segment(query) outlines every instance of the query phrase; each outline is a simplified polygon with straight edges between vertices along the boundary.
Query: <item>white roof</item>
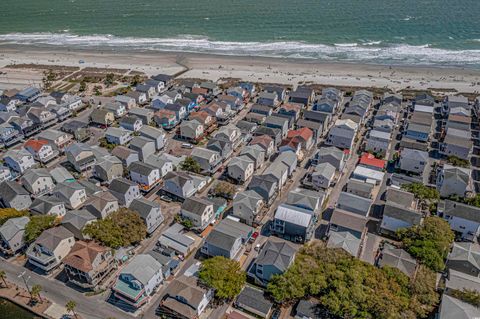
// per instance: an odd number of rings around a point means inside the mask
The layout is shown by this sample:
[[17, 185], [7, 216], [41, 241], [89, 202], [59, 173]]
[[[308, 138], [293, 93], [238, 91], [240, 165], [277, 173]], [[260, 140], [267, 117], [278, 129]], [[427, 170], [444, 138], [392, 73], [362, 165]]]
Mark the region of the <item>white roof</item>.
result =
[[312, 213], [304, 209], [288, 205], [282, 204], [278, 206], [275, 215], [275, 219], [282, 220], [289, 223], [299, 225], [304, 227], [308, 227], [312, 218]]
[[416, 104], [414, 109], [416, 112], [433, 113], [434, 109], [434, 107], [432, 106], [422, 105]]
[[382, 181], [384, 177], [384, 173], [376, 170], [361, 166], [357, 166], [354, 171], [354, 175], [358, 177], [359, 176], [378, 181]]
[[339, 119], [335, 122], [335, 126], [338, 127], [342, 126], [346, 126], [352, 130], [357, 130], [358, 126], [358, 124], [353, 121], [349, 119]]

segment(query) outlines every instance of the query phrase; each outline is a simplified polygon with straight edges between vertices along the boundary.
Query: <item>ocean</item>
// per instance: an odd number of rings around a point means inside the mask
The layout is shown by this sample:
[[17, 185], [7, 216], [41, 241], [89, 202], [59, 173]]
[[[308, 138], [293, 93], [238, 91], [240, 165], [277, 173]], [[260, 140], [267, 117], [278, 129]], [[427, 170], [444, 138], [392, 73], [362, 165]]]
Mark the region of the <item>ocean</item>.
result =
[[374, 63], [383, 64], [456, 66], [480, 68], [480, 0], [240, 0], [2, 0], [0, 12], [0, 53], [2, 44], [23, 44], [27, 45], [120, 50], [195, 52], [219, 54], [293, 58], [307, 58], [328, 61]]

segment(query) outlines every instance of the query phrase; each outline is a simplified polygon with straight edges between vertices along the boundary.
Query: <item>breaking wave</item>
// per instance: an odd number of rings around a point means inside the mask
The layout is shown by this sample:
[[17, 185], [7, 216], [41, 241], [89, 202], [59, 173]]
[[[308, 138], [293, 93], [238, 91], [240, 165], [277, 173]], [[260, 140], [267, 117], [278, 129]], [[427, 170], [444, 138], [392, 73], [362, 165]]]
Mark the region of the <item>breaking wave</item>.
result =
[[361, 40], [357, 43], [336, 43], [332, 45], [290, 41], [266, 42], [245, 42], [215, 41], [206, 37], [189, 35], [173, 38], [151, 38], [119, 37], [111, 35], [77, 35], [66, 32], [62, 33], [15, 33], [0, 35], [0, 44], [7, 44], [80, 48], [89, 48], [119, 50], [166, 51], [173, 52], [204, 53], [226, 55], [316, 59], [332, 61], [360, 62], [386, 64], [461, 66], [469, 66], [480, 67], [480, 49], [470, 50], [451, 50], [433, 47], [428, 44], [423, 45], [395, 44], [384, 44], [380, 41], [371, 41]]

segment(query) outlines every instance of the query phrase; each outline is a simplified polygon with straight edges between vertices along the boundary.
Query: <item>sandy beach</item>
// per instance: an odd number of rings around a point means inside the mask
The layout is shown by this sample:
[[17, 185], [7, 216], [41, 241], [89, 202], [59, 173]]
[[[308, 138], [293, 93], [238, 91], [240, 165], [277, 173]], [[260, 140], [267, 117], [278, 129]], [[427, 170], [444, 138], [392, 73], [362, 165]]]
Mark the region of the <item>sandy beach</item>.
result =
[[126, 51], [72, 50], [48, 49], [29, 47], [11, 47], [1, 46], [0, 54], [0, 89], [18, 87], [41, 82], [42, 73], [34, 70], [4, 68], [9, 64], [32, 64], [74, 66], [82, 68], [89, 67], [125, 69], [144, 72], [148, 75], [162, 73], [173, 74], [182, 73], [179, 78], [201, 78], [215, 81], [230, 78], [263, 83], [274, 83], [296, 85], [300, 83], [340, 86], [387, 88], [396, 91], [407, 89], [416, 90], [449, 91], [474, 94], [480, 92], [480, 70], [457, 68], [391, 66], [363, 64], [329, 63], [316, 60], [244, 57], [199, 54]]

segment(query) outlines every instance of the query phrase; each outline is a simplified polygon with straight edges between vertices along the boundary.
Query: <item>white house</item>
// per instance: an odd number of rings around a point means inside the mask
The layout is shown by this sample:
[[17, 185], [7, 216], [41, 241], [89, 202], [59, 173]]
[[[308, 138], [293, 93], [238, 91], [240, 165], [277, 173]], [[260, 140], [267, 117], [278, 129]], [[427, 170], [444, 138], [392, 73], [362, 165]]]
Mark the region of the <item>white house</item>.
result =
[[28, 169], [36, 165], [32, 154], [24, 148], [19, 149], [12, 149], [7, 151], [3, 157], [5, 165], [6, 165], [12, 170], [22, 174]]
[[313, 186], [317, 189], [328, 189], [332, 184], [334, 180], [336, 170], [334, 166], [329, 163], [321, 163], [316, 166], [311, 174], [311, 178]]
[[52, 145], [50, 145], [48, 141], [41, 139], [43, 140], [31, 140], [27, 141], [24, 145], [25, 149], [30, 152], [33, 156], [35, 160], [39, 161], [41, 163], [46, 163], [50, 161], [59, 155], [58, 151], [53, 149]]
[[473, 182], [471, 176], [471, 170], [467, 168], [457, 167], [447, 164], [445, 164], [442, 169], [440, 169], [437, 175], [437, 188], [439, 191], [441, 197], [448, 197], [454, 195], [464, 197], [466, 193], [473, 190]]
[[465, 240], [474, 241], [480, 234], [480, 208], [449, 200], [439, 202], [437, 211], [439, 216], [444, 218], [450, 225], [451, 229], [461, 236]]
[[161, 177], [159, 169], [149, 164], [141, 162], [135, 162], [130, 165], [128, 169], [130, 173], [131, 180], [139, 185], [140, 190], [147, 191], [154, 187], [159, 182]]
[[390, 143], [391, 139], [391, 133], [378, 130], [373, 129], [375, 130], [370, 131], [368, 138], [366, 140], [365, 150], [373, 152], [378, 154], [385, 155]]
[[213, 203], [204, 199], [196, 197], [189, 197], [191, 198], [186, 198], [181, 207], [181, 216], [188, 219], [193, 223], [194, 227], [201, 230], [205, 229], [208, 225], [214, 218], [214, 214]]
[[229, 177], [230, 177], [240, 183], [243, 183], [249, 179], [253, 175], [255, 168], [255, 162], [245, 155], [232, 158], [230, 162], [228, 163], [227, 168]]
[[401, 152], [400, 157], [400, 169], [406, 171], [422, 175], [428, 162], [428, 154], [427, 152], [414, 149], [410, 149], [406, 148]]
[[108, 127], [105, 133], [105, 137], [108, 142], [114, 144], [120, 145], [124, 145], [131, 141], [133, 137], [132, 131], [128, 130], [124, 128], [110, 127]]

